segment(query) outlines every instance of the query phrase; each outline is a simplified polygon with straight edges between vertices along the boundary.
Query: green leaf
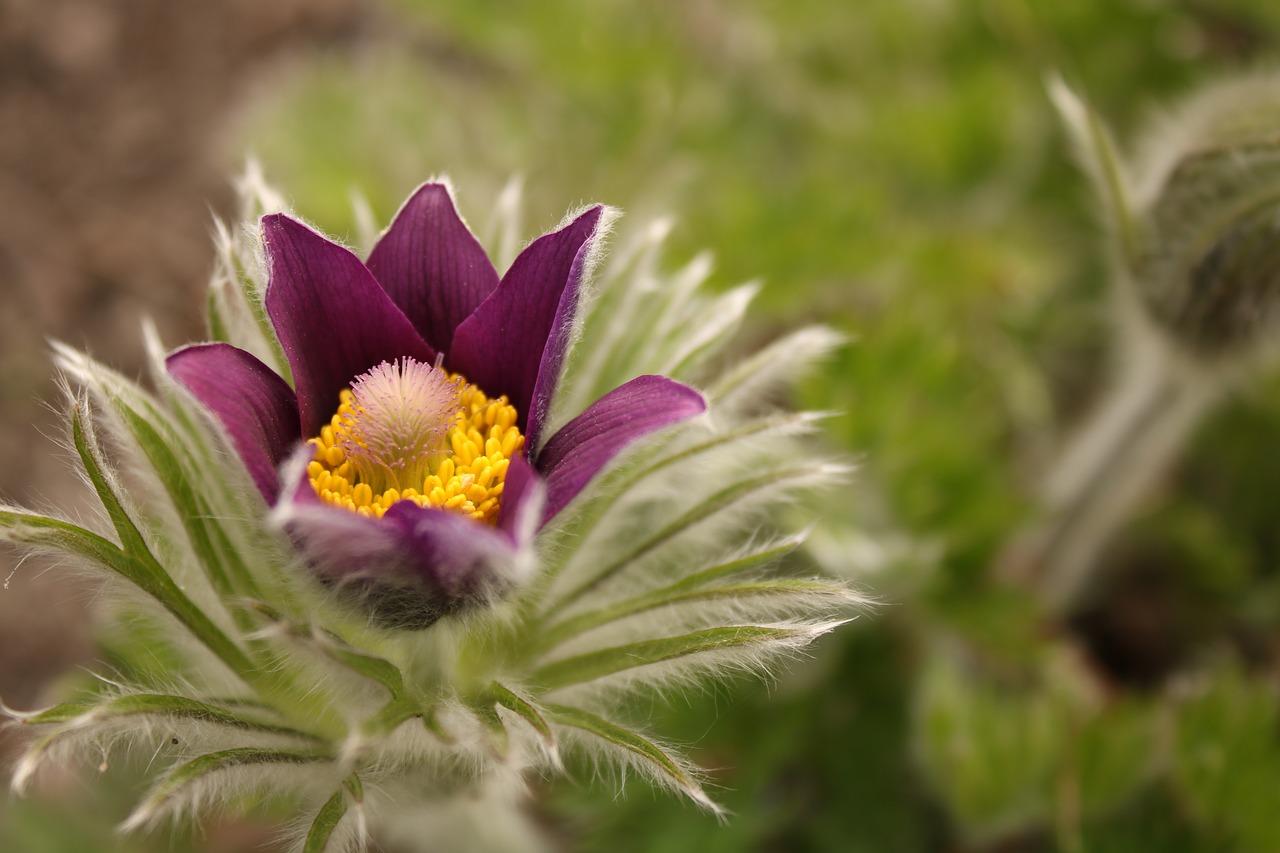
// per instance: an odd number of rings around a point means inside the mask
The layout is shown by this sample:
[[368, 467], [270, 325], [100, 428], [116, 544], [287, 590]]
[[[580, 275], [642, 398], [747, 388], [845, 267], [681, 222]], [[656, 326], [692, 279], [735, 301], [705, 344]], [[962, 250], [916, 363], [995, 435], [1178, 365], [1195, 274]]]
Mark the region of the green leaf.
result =
[[729, 626], [701, 630], [679, 636], [642, 641], [603, 649], [556, 661], [540, 668], [531, 679], [549, 691], [590, 681], [627, 670], [700, 654], [737, 650], [795, 640], [815, 635], [813, 629], [760, 626]]
[[206, 309], [210, 341], [232, 343], [226, 322], [222, 319], [222, 311], [219, 304], [220, 300], [218, 290], [212, 287], [207, 292]]
[[26, 725], [47, 725], [88, 722], [86, 718], [100, 720], [138, 715], [179, 718], [266, 733], [286, 735], [319, 742], [315, 735], [296, 729], [245, 717], [233, 710], [186, 697], [162, 694], [132, 694], [114, 698], [100, 703], [67, 703], [24, 717], [21, 721]]
[[12, 712], [12, 716], [25, 725], [45, 725], [62, 723], [72, 721], [101, 706], [92, 702], [77, 702], [61, 704], [41, 711], [28, 713]]
[[244, 599], [237, 602], [245, 609], [251, 611], [283, 628], [289, 635], [309, 643], [328, 657], [360, 675], [376, 682], [386, 688], [393, 699], [402, 698], [406, 693], [402, 671], [397, 666], [386, 659], [365, 653], [355, 648], [338, 635], [328, 630], [317, 631], [310, 626], [298, 624], [270, 604], [256, 599]]
[[493, 700], [483, 700], [472, 706], [472, 710], [490, 733], [490, 743], [497, 758], [503, 760], [507, 757], [509, 749], [509, 734], [501, 717], [497, 712]]
[[248, 680], [255, 679], [256, 669], [240, 649], [179, 590], [172, 580], [155, 562], [138, 559], [122, 551], [117, 545], [102, 537], [68, 522], [20, 510], [0, 509], [0, 537], [16, 543], [54, 551], [80, 558], [120, 576], [151, 596], [182, 623], [198, 639], [235, 672]]
[[64, 525], [61, 532], [77, 540], [78, 550], [87, 549], [93, 553], [95, 562], [106, 565], [129, 580], [158, 601], [229, 667], [247, 680], [255, 677], [256, 668], [241, 649], [186, 596], [156, 559], [117, 495], [106, 473], [106, 466], [91, 432], [87, 398], [78, 399], [72, 414], [73, 442], [93, 486], [121, 540], [120, 548], [90, 534], [72, 525]]
[[721, 809], [705, 793], [695, 780], [663, 749], [638, 733], [615, 724], [579, 708], [567, 706], [554, 705], [547, 708], [556, 724], [572, 727], [588, 733], [615, 747], [626, 751], [648, 762], [651, 767], [700, 805], [719, 814]]
[[335, 829], [348, 810], [349, 806], [345, 789], [339, 789], [324, 804], [313, 821], [306, 837], [303, 849], [304, 853], [323, 853]]
[[127, 831], [141, 827], [158, 815], [165, 807], [188, 788], [213, 774], [241, 767], [260, 765], [308, 765], [332, 760], [332, 756], [322, 753], [306, 753], [248, 747], [230, 749], [204, 755], [179, 767], [167, 775], [154, 787], [145, 800], [121, 827]]
[[760, 395], [760, 389], [780, 380], [791, 383], [800, 369], [836, 349], [845, 339], [841, 334], [821, 326], [808, 326], [782, 337], [750, 356], [734, 364], [706, 388], [705, 394], [715, 410], [733, 409], [749, 398], [757, 406]]
[[353, 775], [329, 799], [320, 809], [312, 823], [304, 842], [303, 853], [323, 853], [339, 823], [347, 813], [352, 802], [359, 804], [363, 798], [362, 786], [358, 777]]
[[0, 509], [0, 536], [13, 543], [61, 553], [86, 560], [121, 576], [145, 589], [148, 582], [144, 568], [112, 542], [93, 532], [80, 527], [70, 522], [41, 515], [21, 509], [5, 507]]
[[1275, 818], [1280, 811], [1280, 738], [1275, 731], [1280, 702], [1268, 678], [1252, 678], [1234, 669], [1224, 669], [1189, 689], [1175, 710], [1170, 776], [1180, 801], [1197, 821], [1226, 830], [1235, 843], [1233, 849], [1262, 851], [1280, 849], [1280, 825]]
[[744, 501], [762, 490], [783, 490], [791, 483], [814, 478], [830, 470], [824, 465], [807, 465], [773, 470], [732, 484], [712, 495], [625, 553], [619, 558], [560, 598], [557, 606], [563, 608], [604, 583], [631, 564], [659, 548], [697, 524]]
[[[645, 459], [643, 464], [630, 464], [605, 474], [604, 480], [594, 495], [582, 496], [540, 534], [548, 541], [547, 553], [557, 552], [560, 537], [570, 537], [578, 543], [589, 536], [599, 522], [620, 499], [640, 482], [671, 467], [730, 445], [741, 440], [756, 439], [772, 435], [780, 436], [805, 431], [816, 421], [826, 415], [820, 413], [802, 412], [758, 418], [734, 429], [719, 433], [706, 440], [655, 459]], [[552, 561], [544, 569], [541, 581], [543, 588], [547, 590], [564, 568], [565, 563]], [[538, 596], [530, 596], [526, 607], [531, 610], [542, 598]]]
[[362, 724], [362, 731], [369, 735], [386, 735], [409, 718], [422, 715], [423, 710], [418, 700], [406, 691], [402, 672], [397, 666], [385, 659], [357, 650], [335, 633], [298, 624], [266, 602], [250, 599], [237, 602], [244, 609], [270, 620], [283, 629], [285, 635], [294, 638], [358, 675], [369, 679], [383, 686], [390, 695], [390, 701]]
[[406, 694], [402, 672], [396, 665], [384, 659], [358, 651], [335, 636], [326, 635], [325, 641], [320, 644], [324, 651], [341, 664], [361, 675], [382, 685], [391, 695], [393, 699], [403, 699]]
[[72, 429], [74, 446], [84, 466], [89, 479], [110, 519], [125, 552], [135, 557], [150, 555], [149, 546], [116, 494], [106, 472], [108, 470], [92, 429], [92, 418], [87, 397], [80, 396], [76, 401], [72, 414]]
[[[222, 490], [218, 497], [225, 497], [228, 486], [218, 478], [199, 479], [210, 462], [192, 455], [208, 449], [208, 435], [202, 423], [196, 429], [179, 406], [176, 418], [162, 409], [158, 401], [134, 383], [78, 352], [62, 345], [55, 345], [60, 365], [92, 390], [101, 403], [118, 417], [131, 436], [136, 450], [144, 457], [159, 480], [191, 546], [212, 586], [224, 598], [232, 594], [261, 596], [252, 572], [218, 520], [220, 515], [211, 508], [209, 492]], [[168, 378], [161, 361], [154, 368], [162, 374], [156, 379], [163, 384]], [[88, 405], [84, 402], [82, 418], [87, 428], [90, 424]], [[185, 428], [187, 439], [180, 438]]]
[[196, 555], [215, 589], [224, 598], [234, 594], [261, 595], [251, 573], [213, 516], [206, 501], [192, 484], [172, 444], [164, 440], [150, 418], [139, 413], [120, 397], [114, 397], [111, 402], [122, 418], [162, 484], [181, 522]]
[[335, 635], [326, 632], [318, 644], [331, 658], [353, 671], [382, 685], [391, 695], [391, 699], [377, 714], [366, 720], [361, 730], [370, 735], [387, 735], [405, 721], [424, 714], [420, 702], [406, 691], [402, 674], [399, 668], [387, 660], [355, 650]]
[[676, 350], [660, 370], [661, 375], [677, 378], [689, 377], [696, 369], [725, 345], [737, 331], [750, 304], [760, 289], [759, 283], [749, 283], [735, 288], [715, 299], [707, 308], [704, 321], [692, 325], [687, 335], [681, 334], [677, 336], [678, 344]]
[[491, 684], [486, 696], [487, 700], [508, 709], [522, 718], [540, 735], [548, 752], [554, 759], [557, 755], [557, 744], [553, 730], [539, 711], [534, 705], [505, 686], [496, 681]]
[[1094, 183], [1112, 226], [1116, 232], [1124, 258], [1132, 267], [1139, 260], [1142, 249], [1139, 229], [1130, 198], [1126, 174], [1111, 134], [1105, 123], [1092, 107], [1067, 86], [1060, 77], [1053, 76], [1046, 82], [1049, 94], [1075, 145], [1085, 170]]
[[265, 734], [287, 736], [319, 744], [323, 741], [313, 734], [293, 728], [242, 716], [229, 708], [216, 706], [186, 697], [158, 694], [133, 694], [95, 703], [68, 703], [35, 713], [14, 715], [22, 724], [32, 726], [62, 726], [49, 734], [36, 740], [28, 749], [15, 776], [14, 787], [20, 789], [50, 751], [68, 739], [89, 731], [92, 724], [131, 717], [156, 718], [196, 721], [206, 724]]
[[458, 740], [447, 730], [439, 719], [438, 706], [432, 705], [424, 709], [421, 719], [425, 729], [446, 745], [454, 745]]
[[[537, 651], [545, 651], [564, 641], [601, 625], [650, 609], [697, 599], [704, 596], [708, 598], [729, 597], [735, 593], [725, 591], [737, 588], [728, 586], [697, 592], [698, 587], [716, 580], [762, 566], [791, 552], [804, 540], [802, 536], [787, 538], [694, 573], [667, 587], [603, 608], [581, 614], [549, 627], [541, 628], [534, 642]], [[847, 591], [840, 587], [841, 592], [847, 595]]]
[[550, 629], [539, 644], [539, 649], [548, 649], [599, 626], [649, 610], [703, 601], [758, 598], [826, 597], [833, 603], [851, 603], [854, 599], [845, 587], [831, 581], [798, 579], [774, 579], [723, 585], [702, 589], [680, 590], [678, 585], [573, 618]]

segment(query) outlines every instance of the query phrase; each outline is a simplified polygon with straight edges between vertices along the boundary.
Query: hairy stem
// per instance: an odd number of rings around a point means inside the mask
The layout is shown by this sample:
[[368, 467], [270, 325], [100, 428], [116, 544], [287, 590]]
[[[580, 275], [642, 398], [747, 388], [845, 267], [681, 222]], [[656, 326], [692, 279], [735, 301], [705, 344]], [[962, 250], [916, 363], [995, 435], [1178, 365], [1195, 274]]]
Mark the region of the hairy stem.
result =
[[1018, 537], [1005, 566], [1014, 574], [1030, 580], [1051, 613], [1064, 614], [1076, 602], [1098, 568], [1100, 555], [1115, 532], [1130, 518], [1151, 485], [1179, 453], [1195, 425], [1219, 397], [1222, 389], [1208, 376], [1178, 364], [1176, 357], [1160, 341], [1148, 340], [1132, 347], [1132, 353], [1108, 393], [1044, 480], [1043, 504], [1046, 513], [1030, 532]]

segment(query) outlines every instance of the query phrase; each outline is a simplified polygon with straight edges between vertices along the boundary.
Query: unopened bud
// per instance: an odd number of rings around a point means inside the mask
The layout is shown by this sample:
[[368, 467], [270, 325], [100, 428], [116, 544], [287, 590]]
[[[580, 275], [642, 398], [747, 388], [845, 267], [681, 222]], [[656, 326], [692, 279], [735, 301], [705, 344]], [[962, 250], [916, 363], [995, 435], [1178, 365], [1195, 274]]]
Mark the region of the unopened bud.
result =
[[1139, 297], [1156, 323], [1195, 357], [1212, 360], [1251, 352], [1280, 322], [1280, 78], [1247, 78], [1213, 87], [1188, 101], [1158, 128], [1147, 151], [1137, 162], [1135, 210], [1139, 232], [1138, 251], [1128, 260]]

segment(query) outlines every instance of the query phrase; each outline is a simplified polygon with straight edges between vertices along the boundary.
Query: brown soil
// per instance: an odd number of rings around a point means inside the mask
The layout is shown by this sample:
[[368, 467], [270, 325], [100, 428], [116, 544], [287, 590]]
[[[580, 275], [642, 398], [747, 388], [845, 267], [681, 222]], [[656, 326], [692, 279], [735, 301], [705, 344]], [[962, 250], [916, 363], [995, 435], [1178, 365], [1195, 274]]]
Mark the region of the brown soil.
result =
[[[51, 438], [59, 433], [47, 338], [82, 347], [131, 376], [142, 372], [139, 320], [150, 315], [168, 342], [199, 338], [203, 284], [211, 264], [210, 211], [228, 214], [232, 199], [228, 177], [240, 154], [226, 150], [223, 131], [249, 88], [264, 83], [282, 61], [312, 50], [339, 47], [357, 36], [369, 13], [366, 0], [189, 0], [0, 0], [0, 310], [0, 496], [17, 503], [74, 507], [83, 496]], [[84, 609], [93, 592], [59, 571], [45, 574], [31, 562], [14, 571], [15, 554], [0, 548], [0, 579], [14, 575], [0, 595], [0, 697], [13, 707], [31, 707], [49, 678], [92, 654]]]

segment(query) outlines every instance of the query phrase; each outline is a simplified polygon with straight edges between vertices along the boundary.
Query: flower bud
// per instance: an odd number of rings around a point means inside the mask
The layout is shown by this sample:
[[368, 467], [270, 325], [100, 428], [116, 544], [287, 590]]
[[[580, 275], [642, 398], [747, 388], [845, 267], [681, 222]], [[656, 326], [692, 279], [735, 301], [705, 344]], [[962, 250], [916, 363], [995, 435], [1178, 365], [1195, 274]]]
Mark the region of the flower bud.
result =
[[1280, 319], [1280, 78], [1257, 77], [1229, 82], [1206, 90], [1183, 105], [1150, 136], [1152, 142], [1137, 162], [1136, 205], [1140, 234], [1137, 251], [1128, 261], [1139, 298], [1156, 324], [1195, 358], [1212, 361], [1252, 352]]

